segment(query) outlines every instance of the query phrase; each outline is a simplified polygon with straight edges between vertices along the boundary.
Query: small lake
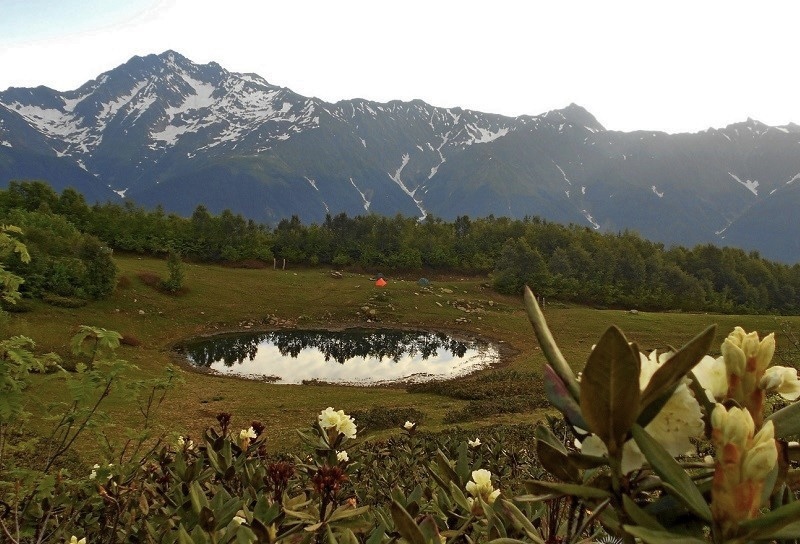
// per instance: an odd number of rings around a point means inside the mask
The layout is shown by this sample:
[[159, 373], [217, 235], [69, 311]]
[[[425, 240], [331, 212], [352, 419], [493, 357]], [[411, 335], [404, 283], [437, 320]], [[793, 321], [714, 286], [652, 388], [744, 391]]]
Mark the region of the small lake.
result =
[[499, 362], [498, 347], [477, 339], [457, 339], [441, 333], [413, 331], [358, 329], [340, 331], [304, 331], [300, 330], [229, 334], [192, 341], [181, 347], [191, 364], [224, 375], [232, 375], [284, 384], [297, 384], [314, 381], [331, 383], [361, 385], [376, 385], [400, 382], [418, 382], [447, 379], [469, 374]]

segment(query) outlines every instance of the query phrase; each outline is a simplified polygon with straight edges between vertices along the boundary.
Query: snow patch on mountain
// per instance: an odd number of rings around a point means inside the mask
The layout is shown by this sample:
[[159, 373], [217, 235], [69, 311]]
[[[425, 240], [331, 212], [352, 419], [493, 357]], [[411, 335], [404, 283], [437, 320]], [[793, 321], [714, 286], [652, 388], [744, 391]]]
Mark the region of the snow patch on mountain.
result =
[[410, 155], [406, 152], [402, 157], [402, 162], [400, 167], [396, 171], [394, 175], [387, 173], [389, 176], [401, 189], [405, 193], [412, 199], [421, 214], [420, 219], [424, 219], [427, 215], [427, 211], [422, 207], [422, 201], [415, 198], [416, 187], [414, 190], [409, 190], [401, 178], [402, 170], [406, 167], [410, 160]]
[[754, 180], [748, 180], [742, 181], [739, 177], [732, 173], [728, 172], [729, 175], [737, 182], [742, 185], [754, 194], [754, 195], [758, 196], [758, 192], [759, 182]]
[[585, 209], [584, 208], [581, 212], [587, 220], [592, 226], [597, 231], [600, 227], [599, 223], [597, 223], [591, 214]]
[[358, 187], [354, 181], [352, 177], [349, 178], [351, 184], [356, 190], [358, 192], [362, 199], [364, 204], [363, 205], [365, 211], [369, 211], [369, 209], [371, 202], [367, 199], [365, 195]]
[[571, 182], [566, 175], [564, 171], [558, 164], [551, 160], [556, 167], [560, 172], [565, 182], [569, 185], [571, 185]]

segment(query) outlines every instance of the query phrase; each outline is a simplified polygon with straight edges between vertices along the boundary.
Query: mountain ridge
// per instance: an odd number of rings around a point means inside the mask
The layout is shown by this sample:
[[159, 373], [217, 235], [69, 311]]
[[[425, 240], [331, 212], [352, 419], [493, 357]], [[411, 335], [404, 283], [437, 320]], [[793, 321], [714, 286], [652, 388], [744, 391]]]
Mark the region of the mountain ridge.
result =
[[[786, 262], [800, 262], [800, 248], [793, 248], [799, 229], [790, 223], [792, 198], [779, 198], [800, 172], [800, 125], [771, 127], [753, 119], [695, 133], [669, 134], [657, 131], [609, 132], [588, 110], [576, 104], [537, 115], [511, 117], [459, 108], [438, 108], [421, 100], [377, 102], [359, 98], [329, 103], [274, 85], [259, 75], [230, 72], [215, 62], [199, 65], [172, 50], [157, 54], [138, 56], [71, 91], [61, 92], [45, 87], [8, 89], [0, 93], [0, 184], [13, 179], [45, 178], [58, 190], [70, 184], [94, 200], [130, 198], [146, 206], [164, 205], [165, 210], [188, 214], [200, 203], [215, 213], [227, 208], [268, 224], [296, 214], [305, 221], [321, 221], [329, 213], [435, 216], [450, 220], [460, 215], [522, 217], [528, 215], [610, 231], [633, 230], [650, 239], [668, 244], [714, 243], [764, 251], [765, 256]], [[759, 208], [770, 209], [771, 221], [759, 221]]]

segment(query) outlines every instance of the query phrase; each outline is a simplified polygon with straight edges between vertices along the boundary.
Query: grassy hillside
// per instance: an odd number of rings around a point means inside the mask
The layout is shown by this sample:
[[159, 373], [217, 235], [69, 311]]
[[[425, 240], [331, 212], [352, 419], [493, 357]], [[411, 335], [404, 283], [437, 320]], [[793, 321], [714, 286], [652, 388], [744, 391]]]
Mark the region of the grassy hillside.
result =
[[[184, 382], [168, 395], [158, 422], [174, 431], [199, 436], [221, 411], [232, 413], [234, 427], [258, 419], [266, 424], [269, 443], [276, 450], [296, 445], [295, 429], [305, 427], [321, 409], [331, 405], [349, 412], [377, 407], [413, 407], [425, 414], [424, 428], [429, 430], [445, 428], [444, 417], [467, 406], [467, 401], [426, 393], [410, 393], [401, 387], [349, 387], [322, 385], [278, 385], [192, 372], [174, 351], [174, 346], [187, 338], [226, 331], [271, 329], [282, 324], [304, 328], [372, 326], [462, 331], [497, 341], [502, 347], [504, 368], [525, 372], [538, 372], [544, 361], [519, 298], [502, 296], [483, 286], [485, 278], [433, 277], [430, 291], [421, 290], [414, 278], [388, 277], [389, 286], [378, 290], [367, 274], [345, 273], [342, 279], [333, 278], [327, 269], [289, 270], [254, 270], [187, 264], [185, 284], [189, 291], [180, 296], [168, 296], [148, 286], [139, 278], [143, 274], [167, 275], [166, 261], [118, 254], [115, 259], [120, 269], [120, 285], [110, 298], [78, 309], [59, 308], [32, 302], [30, 312], [11, 314], [2, 327], [3, 336], [22, 334], [35, 339], [40, 352], [54, 351], [69, 361], [69, 340], [81, 324], [109, 328], [139, 342], [139, 346], [123, 345], [118, 355], [136, 365], [142, 377], [157, 377], [168, 363], [179, 364]], [[780, 330], [779, 321], [770, 316], [728, 316], [701, 314], [655, 314], [568, 307], [552, 304], [544, 312], [567, 359], [579, 370], [593, 344], [608, 325], [616, 324], [645, 350], [670, 344], [680, 346], [710, 324], [718, 324], [716, 347], [735, 325], [765, 333]], [[105, 408], [118, 428], [138, 425], [141, 420], [128, 392], [121, 389], [113, 392]], [[29, 408], [39, 418], [45, 415], [44, 405], [63, 395], [63, 382], [56, 374], [37, 378], [32, 393], [35, 400]], [[482, 418], [465, 424], [469, 426], [533, 421], [542, 416], [539, 411]], [[368, 323], [361, 310], [365, 305], [377, 311], [377, 322]], [[788, 354], [788, 342], [778, 335], [779, 356]], [[800, 329], [800, 318], [788, 318], [794, 330]], [[477, 310], [467, 312], [455, 306]], [[93, 448], [87, 441], [81, 448]]]

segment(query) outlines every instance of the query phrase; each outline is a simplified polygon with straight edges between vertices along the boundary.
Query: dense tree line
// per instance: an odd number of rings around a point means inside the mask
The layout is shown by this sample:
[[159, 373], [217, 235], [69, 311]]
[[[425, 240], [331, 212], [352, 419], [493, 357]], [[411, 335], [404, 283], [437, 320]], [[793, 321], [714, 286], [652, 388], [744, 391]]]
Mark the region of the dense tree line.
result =
[[205, 262], [237, 262], [257, 259], [271, 264], [273, 257], [297, 265], [323, 265], [377, 270], [416, 271], [435, 270], [492, 275], [494, 288], [503, 293], [517, 294], [526, 283], [544, 297], [599, 306], [647, 309], [757, 313], [772, 312], [797, 313], [800, 309], [800, 263], [791, 266], [765, 260], [758, 253], [706, 245], [688, 249], [646, 241], [634, 233], [599, 233], [585, 227], [559, 225], [531, 217], [520, 220], [492, 216], [476, 219], [463, 216], [450, 223], [430, 216], [424, 220], [402, 217], [329, 215], [322, 224], [303, 225], [297, 217], [282, 220], [272, 229], [227, 211], [214, 216], [202, 205], [188, 219], [159, 209], [150, 212], [130, 202], [87, 205], [81, 195], [69, 188], [58, 194], [42, 182], [13, 182], [0, 195], [0, 215], [6, 224], [13, 224], [14, 210], [61, 217], [78, 231], [94, 236], [113, 249], [164, 255], [174, 251], [188, 259]]

